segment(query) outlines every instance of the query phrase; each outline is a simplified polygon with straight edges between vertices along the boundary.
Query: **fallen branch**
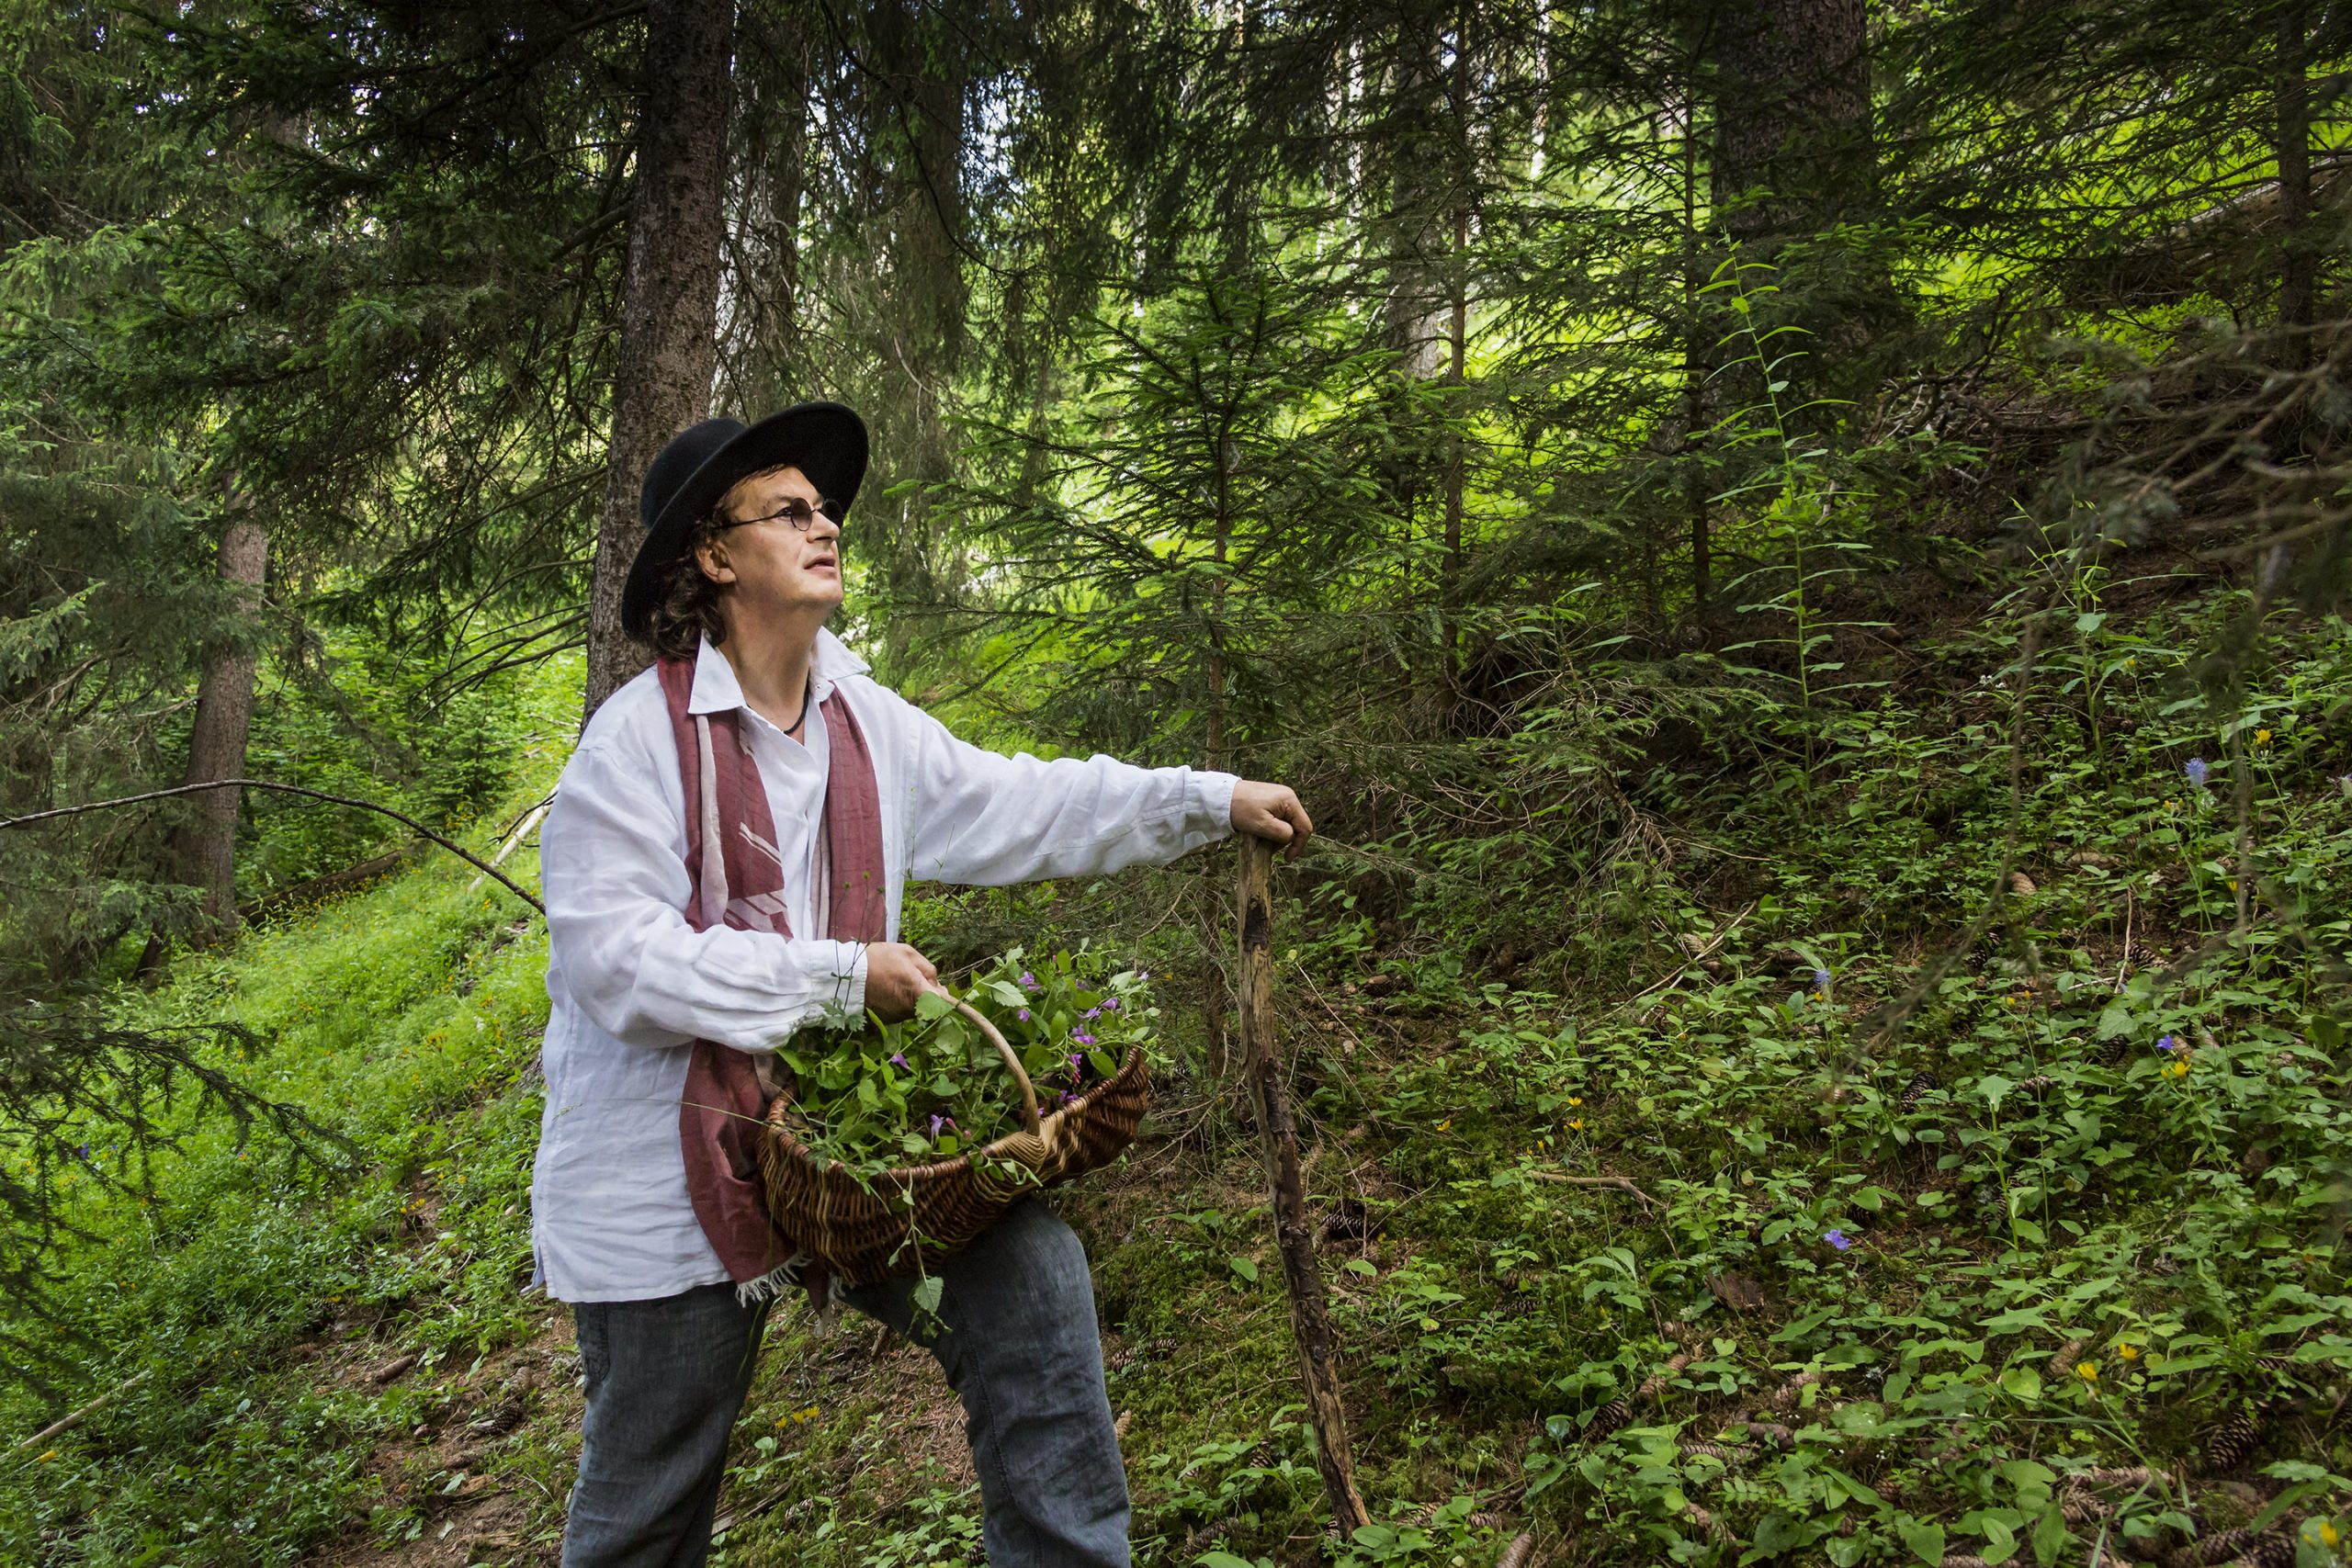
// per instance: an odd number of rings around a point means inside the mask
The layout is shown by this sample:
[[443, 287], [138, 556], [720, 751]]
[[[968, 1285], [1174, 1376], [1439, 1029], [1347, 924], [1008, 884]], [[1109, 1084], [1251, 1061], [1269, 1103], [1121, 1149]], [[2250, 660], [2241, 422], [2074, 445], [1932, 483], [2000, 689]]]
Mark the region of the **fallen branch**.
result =
[[[553, 801], [552, 794], [532, 808], [514, 829], [506, 837], [492, 858], [491, 865], [499, 866], [528, 835], [548, 810]], [[481, 885], [482, 877], [479, 875], [468, 886], [467, 891], [471, 892]]]
[[130, 1389], [142, 1382], [151, 1375], [152, 1369], [140, 1371], [96, 1398], [19, 1442], [18, 1448], [31, 1447], [68, 1430]]
[[252, 788], [287, 793], [373, 812], [393, 818], [478, 868], [543, 914], [546, 908], [538, 899], [483, 860], [405, 814], [377, 803], [306, 787], [254, 779], [236, 778], [188, 784], [107, 800], [55, 808], [0, 821], [0, 831], [53, 819], [199, 792], [223, 788]]
[[1621, 1176], [1581, 1176], [1541, 1170], [1533, 1170], [1527, 1173], [1535, 1179], [1565, 1185], [1610, 1188], [1625, 1191], [1637, 1198], [1646, 1206], [1656, 1207], [1657, 1201], [1628, 1179]]

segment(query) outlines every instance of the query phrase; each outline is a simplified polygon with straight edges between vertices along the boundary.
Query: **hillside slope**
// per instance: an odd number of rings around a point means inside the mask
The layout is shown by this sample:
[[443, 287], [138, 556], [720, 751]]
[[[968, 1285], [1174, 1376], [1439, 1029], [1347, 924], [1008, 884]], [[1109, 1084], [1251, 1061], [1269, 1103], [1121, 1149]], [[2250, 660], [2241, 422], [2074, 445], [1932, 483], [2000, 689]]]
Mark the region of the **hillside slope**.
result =
[[[1363, 1479], [1380, 1521], [1344, 1545], [1326, 1540], [1252, 1136], [1181, 1059], [1130, 1161], [1057, 1199], [1091, 1247], [1145, 1563], [1487, 1563], [1522, 1529], [1554, 1562], [2334, 1562], [2352, 1497], [2345, 1217], [2352, 1190], [2343, 1021], [2352, 926], [2352, 627], [2282, 616], [2238, 707], [2218, 713], [2179, 676], [2227, 597], [2172, 619], [2077, 628], [2102, 700], [1989, 681], [2013, 651], [1995, 639], [1954, 643], [1851, 725], [1836, 759], [1739, 781], [1663, 772], [1625, 784], [1650, 832], [1565, 899], [1566, 878], [1498, 835], [1487, 855], [1336, 840], [1283, 882], [1281, 999]], [[578, 1413], [565, 1314], [523, 1291], [544, 931], [460, 866], [435, 863], [183, 964], [145, 1017], [241, 1020], [276, 1043], [243, 1070], [351, 1135], [358, 1162], [324, 1172], [207, 1130], [169, 1170], [161, 1212], [93, 1214], [112, 1243], [68, 1256], [94, 1339], [76, 1393], [120, 1396], [5, 1469], [0, 1559], [42, 1565], [552, 1562]], [[953, 1404], [926, 1356], [852, 1318], [827, 1335], [797, 1305], [775, 1321], [722, 1501], [727, 1563], [900, 1568], [975, 1561], [978, 1508]], [[1092, 885], [927, 897], [910, 907], [909, 936], [950, 966], [1008, 943], [1110, 945], [1164, 974], [1171, 1035], [1187, 1042], [1201, 953], [1182, 911], [1204, 878], [1192, 863]], [[518, 817], [552, 777], [540, 758], [509, 803]], [[1551, 889], [1548, 941], [1524, 935]], [[55, 1414], [13, 1404], [15, 1431]]]

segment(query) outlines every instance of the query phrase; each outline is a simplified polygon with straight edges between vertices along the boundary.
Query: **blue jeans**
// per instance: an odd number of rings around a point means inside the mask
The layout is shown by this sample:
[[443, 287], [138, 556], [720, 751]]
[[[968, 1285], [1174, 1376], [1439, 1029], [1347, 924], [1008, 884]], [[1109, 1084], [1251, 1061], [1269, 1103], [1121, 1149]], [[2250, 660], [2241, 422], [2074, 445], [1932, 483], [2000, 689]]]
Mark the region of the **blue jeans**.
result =
[[[1129, 1568], [1128, 1498], [1104, 1382], [1091, 1280], [1079, 1239], [1047, 1205], [1025, 1200], [969, 1247], [933, 1268], [944, 1286], [929, 1347], [963, 1402], [984, 1508], [983, 1537], [990, 1568]], [[706, 1561], [729, 1431], [750, 1385], [764, 1310], [737, 1305], [731, 1285], [715, 1285], [653, 1301], [574, 1304], [587, 1396], [580, 1465], [563, 1540], [564, 1568], [696, 1568]], [[841, 1292], [847, 1303], [904, 1335], [911, 1330], [911, 1278]]]

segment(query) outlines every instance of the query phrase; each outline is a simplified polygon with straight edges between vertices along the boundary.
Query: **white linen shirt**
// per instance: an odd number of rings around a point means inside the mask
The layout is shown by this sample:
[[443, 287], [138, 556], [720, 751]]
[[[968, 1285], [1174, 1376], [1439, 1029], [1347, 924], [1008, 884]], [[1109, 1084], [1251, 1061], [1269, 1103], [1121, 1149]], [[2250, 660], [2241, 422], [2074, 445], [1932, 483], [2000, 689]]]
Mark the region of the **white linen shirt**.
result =
[[692, 1041], [704, 1038], [752, 1052], [772, 1049], [835, 998], [853, 1011], [864, 1006], [864, 946], [817, 938], [813, 869], [830, 759], [821, 704], [838, 688], [854, 708], [872, 758], [881, 807], [888, 940], [896, 940], [905, 878], [989, 886], [1104, 873], [1135, 863], [1165, 862], [1227, 833], [1235, 775], [1175, 767], [1146, 770], [1100, 754], [1084, 760], [1004, 756], [962, 742], [934, 718], [865, 676], [866, 665], [828, 630], [818, 635], [803, 745], [747, 706], [731, 665], [707, 639], [700, 647], [688, 707], [695, 714], [742, 710], [742, 735], [771, 803], [792, 938], [724, 928], [696, 931], [687, 923], [684, 795], [675, 741], [658, 675], [650, 668], [613, 694], [591, 719], [562, 775], [541, 832], [541, 881], [548, 915], [551, 1015], [541, 1051], [547, 1094], [532, 1188], [532, 1240], [537, 1277], [558, 1300], [585, 1302], [659, 1298], [729, 1278], [690, 1205], [678, 1122]]

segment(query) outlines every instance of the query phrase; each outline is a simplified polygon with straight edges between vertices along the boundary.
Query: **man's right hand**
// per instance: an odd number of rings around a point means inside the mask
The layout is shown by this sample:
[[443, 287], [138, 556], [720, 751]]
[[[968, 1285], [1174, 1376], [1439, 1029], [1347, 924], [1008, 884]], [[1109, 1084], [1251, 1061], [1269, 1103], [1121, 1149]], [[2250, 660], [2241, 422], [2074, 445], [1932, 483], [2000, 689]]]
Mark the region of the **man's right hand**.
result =
[[935, 966], [910, 945], [898, 942], [875, 942], [866, 947], [867, 968], [865, 996], [866, 1007], [885, 1021], [900, 1021], [914, 1015], [917, 998], [924, 992], [941, 989]]

